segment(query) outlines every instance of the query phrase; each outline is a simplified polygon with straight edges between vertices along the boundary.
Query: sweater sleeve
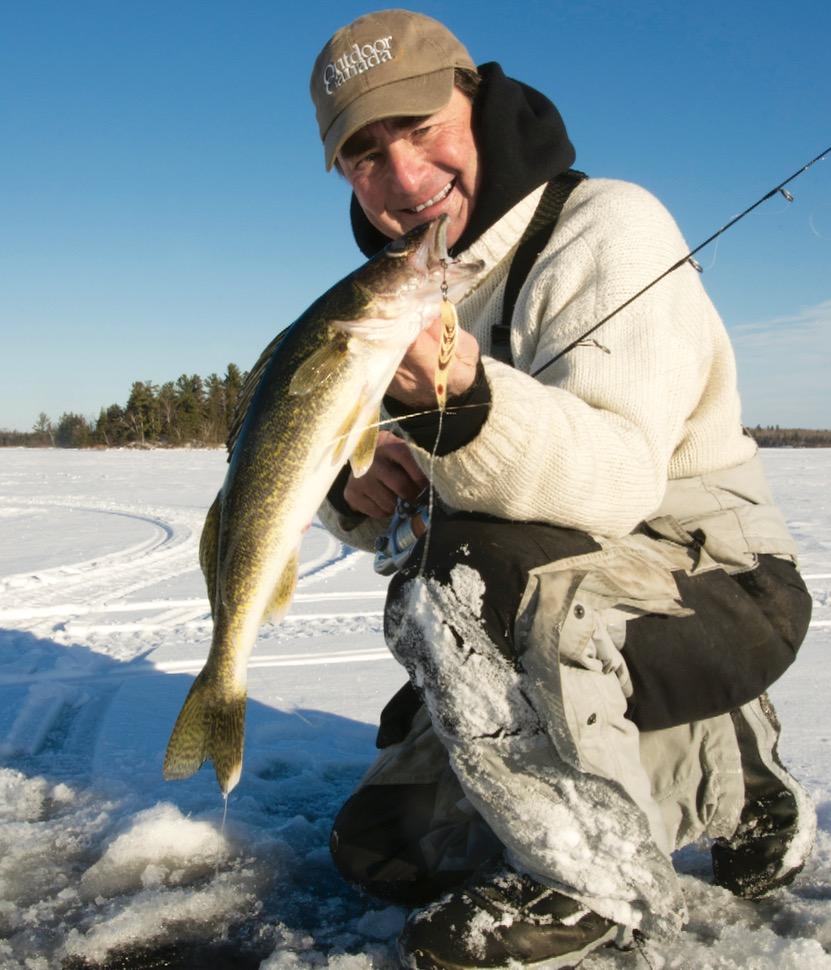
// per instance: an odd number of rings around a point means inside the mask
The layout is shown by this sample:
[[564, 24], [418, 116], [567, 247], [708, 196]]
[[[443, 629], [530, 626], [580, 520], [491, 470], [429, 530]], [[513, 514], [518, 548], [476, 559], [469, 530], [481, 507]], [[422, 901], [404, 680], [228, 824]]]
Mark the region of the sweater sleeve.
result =
[[[721, 323], [692, 266], [680, 267], [534, 379], [530, 374], [683, 256], [687, 248], [671, 216], [648, 192], [626, 183], [608, 182], [598, 190], [579, 196], [538, 260], [518, 299], [514, 320], [517, 369], [485, 357], [485, 371], [492, 399], [487, 420], [472, 442], [434, 461], [434, 484], [443, 501], [456, 508], [520, 520], [540, 521], [607, 535], [625, 535], [659, 506], [667, 484], [670, 462], [703, 406], [741, 433], [733, 359]], [[714, 466], [732, 463], [723, 441], [699, 441], [698, 453], [714, 452], [709, 461]], [[414, 448], [425, 468], [427, 454]]]
[[340, 541], [351, 547], [368, 552], [374, 552], [376, 538], [384, 533], [389, 525], [390, 518], [376, 519], [356, 513], [346, 513], [340, 510], [327, 498], [318, 510], [317, 514], [320, 521], [327, 530]]

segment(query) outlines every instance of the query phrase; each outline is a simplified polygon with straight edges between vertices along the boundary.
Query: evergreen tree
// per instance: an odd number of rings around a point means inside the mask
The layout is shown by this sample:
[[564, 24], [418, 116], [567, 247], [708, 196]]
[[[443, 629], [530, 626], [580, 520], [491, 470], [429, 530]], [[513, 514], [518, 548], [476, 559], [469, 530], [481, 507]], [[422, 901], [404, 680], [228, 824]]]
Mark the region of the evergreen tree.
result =
[[55, 435], [56, 444], [60, 447], [69, 447], [78, 448], [90, 445], [93, 440], [92, 428], [86, 418], [81, 415], [71, 412], [64, 412], [59, 419]]
[[40, 412], [32, 430], [37, 436], [37, 440], [39, 444], [55, 446], [55, 438], [54, 431], [51, 420], [45, 412]]
[[181, 437], [183, 442], [198, 442], [202, 433], [204, 414], [204, 391], [202, 378], [197, 374], [190, 375], [182, 374], [176, 382], [176, 408], [177, 422], [181, 430]]
[[131, 434], [135, 440], [142, 444], [148, 441], [154, 441], [158, 439], [159, 431], [159, 416], [158, 402], [156, 396], [157, 388], [150, 382], [137, 382], [133, 383], [124, 414], [125, 420]]
[[205, 426], [204, 441], [208, 444], [221, 444], [225, 440], [227, 427], [225, 389], [223, 380], [215, 373], [211, 373], [204, 382], [205, 396]]
[[119, 404], [112, 404], [107, 409], [101, 408], [95, 427], [95, 437], [98, 442], [108, 447], [123, 445], [127, 439], [127, 424], [124, 410]]
[[181, 443], [182, 435], [177, 419], [177, 393], [173, 382], [163, 383], [158, 392], [157, 399], [159, 411], [160, 429], [160, 435], [162, 440], [168, 443]]
[[246, 375], [242, 373], [237, 365], [229, 362], [224, 380], [225, 390], [226, 431], [230, 430], [230, 427], [233, 420], [241, 390], [245, 380]]

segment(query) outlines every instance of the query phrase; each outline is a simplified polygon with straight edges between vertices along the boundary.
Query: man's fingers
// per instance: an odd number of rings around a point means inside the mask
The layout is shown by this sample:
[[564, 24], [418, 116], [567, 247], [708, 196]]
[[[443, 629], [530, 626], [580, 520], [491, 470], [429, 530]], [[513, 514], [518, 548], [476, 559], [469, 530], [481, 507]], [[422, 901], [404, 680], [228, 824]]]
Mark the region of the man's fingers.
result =
[[[399, 463], [381, 460], [360, 479], [350, 478], [344, 491], [345, 500], [355, 509], [369, 515], [390, 515], [394, 511], [397, 498], [400, 497], [408, 501], [414, 502], [425, 486], [419, 481], [414, 481]], [[359, 509], [359, 504], [367, 506]], [[369, 508], [377, 510], [374, 514]]]
[[373, 463], [367, 473], [358, 479], [351, 474], [344, 489], [344, 497], [348, 504], [356, 511], [371, 517], [384, 517], [392, 514], [395, 508], [397, 497], [397, 493], [386, 482], [377, 463]]
[[390, 465], [382, 471], [382, 482], [393, 494], [410, 502], [415, 501], [424, 489], [426, 482], [416, 481], [398, 465]]
[[359, 479], [350, 474], [344, 489], [344, 499], [355, 512], [374, 518], [388, 517], [393, 513], [399, 497], [411, 502], [415, 501], [428, 483], [428, 479], [421, 470], [406, 443], [390, 432], [381, 431], [373, 461], [365, 473]]
[[379, 459], [380, 469], [382, 475], [395, 492], [396, 490], [392, 482], [397, 480], [403, 485], [405, 479], [416, 488], [416, 494], [422, 490], [427, 484], [428, 480], [418, 464], [408, 446], [403, 442], [399, 442], [394, 446], [390, 446]]

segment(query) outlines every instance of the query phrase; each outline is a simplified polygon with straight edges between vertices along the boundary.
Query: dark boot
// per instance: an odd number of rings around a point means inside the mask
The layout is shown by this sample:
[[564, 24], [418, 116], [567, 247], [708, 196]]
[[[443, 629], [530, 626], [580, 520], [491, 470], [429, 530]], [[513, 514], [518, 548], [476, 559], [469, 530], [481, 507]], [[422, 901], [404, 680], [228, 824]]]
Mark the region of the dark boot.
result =
[[787, 772], [778, 756], [779, 723], [769, 699], [765, 695], [732, 714], [739, 744], [745, 784], [745, 802], [736, 832], [730, 839], [718, 839], [711, 848], [715, 883], [744, 898], [757, 898], [791, 882], [801, 870], [811, 850], [815, 828], [815, 817], [812, 805], [803, 789]]
[[621, 945], [630, 939], [628, 930], [588, 910], [580, 903], [504, 866], [483, 874], [429, 906], [410, 915], [399, 940], [399, 953], [402, 964], [414, 970], [466, 970], [470, 968], [500, 968], [518, 964], [531, 966], [545, 962], [547, 968], [573, 968], [590, 952], [608, 943]]

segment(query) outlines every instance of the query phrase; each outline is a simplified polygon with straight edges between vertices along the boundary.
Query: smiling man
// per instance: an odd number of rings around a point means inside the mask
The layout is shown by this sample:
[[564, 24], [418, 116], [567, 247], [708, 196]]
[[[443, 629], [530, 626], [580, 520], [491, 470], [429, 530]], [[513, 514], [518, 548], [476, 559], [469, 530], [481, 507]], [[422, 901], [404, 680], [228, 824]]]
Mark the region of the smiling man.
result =
[[449, 217], [447, 244], [452, 247], [461, 236], [475, 205], [479, 179], [478, 155], [472, 134], [472, 103], [455, 85], [446, 106], [425, 117], [383, 119], [366, 126], [350, 137], [338, 152], [341, 170], [351, 185], [361, 208], [373, 226], [386, 236], [394, 238], [423, 223], [444, 214]]
[[[485, 264], [477, 286], [457, 305], [462, 327], [443, 425], [433, 409], [438, 322], [410, 347], [384, 398], [400, 432], [381, 432], [372, 468], [357, 480], [345, 466], [319, 515], [336, 536], [361, 549], [394, 548], [384, 633], [410, 681], [383, 710], [379, 758], [334, 821], [331, 852], [343, 876], [380, 898], [415, 907], [398, 941], [403, 964], [421, 970], [537, 964], [570, 968], [599, 946], [670, 938], [684, 924], [685, 907], [672, 865], [671, 851], [703, 836], [711, 838], [715, 882], [741, 896], [756, 898], [794, 879], [811, 850], [814, 816], [809, 800], [775, 755], [779, 726], [764, 690], [791, 664], [809, 623], [810, 599], [796, 569], [796, 548], [767, 489], [755, 445], [742, 430], [734, 360], [727, 334], [694, 269], [684, 265], [632, 303], [631, 298], [688, 250], [671, 216], [648, 192], [628, 183], [587, 177], [571, 169], [575, 155], [559, 113], [547, 98], [488, 63], [477, 69], [461, 42], [435, 19], [392, 9], [360, 18], [335, 34], [318, 56], [310, 79], [327, 169], [336, 166], [353, 190], [351, 216], [356, 242], [368, 257], [409, 228], [446, 213], [452, 253]], [[397, 547], [402, 509], [416, 510], [430, 470], [437, 499], [427, 546]], [[615, 311], [613, 318], [587, 340], [585, 330]], [[421, 533], [426, 513], [418, 508], [411, 529]]]

